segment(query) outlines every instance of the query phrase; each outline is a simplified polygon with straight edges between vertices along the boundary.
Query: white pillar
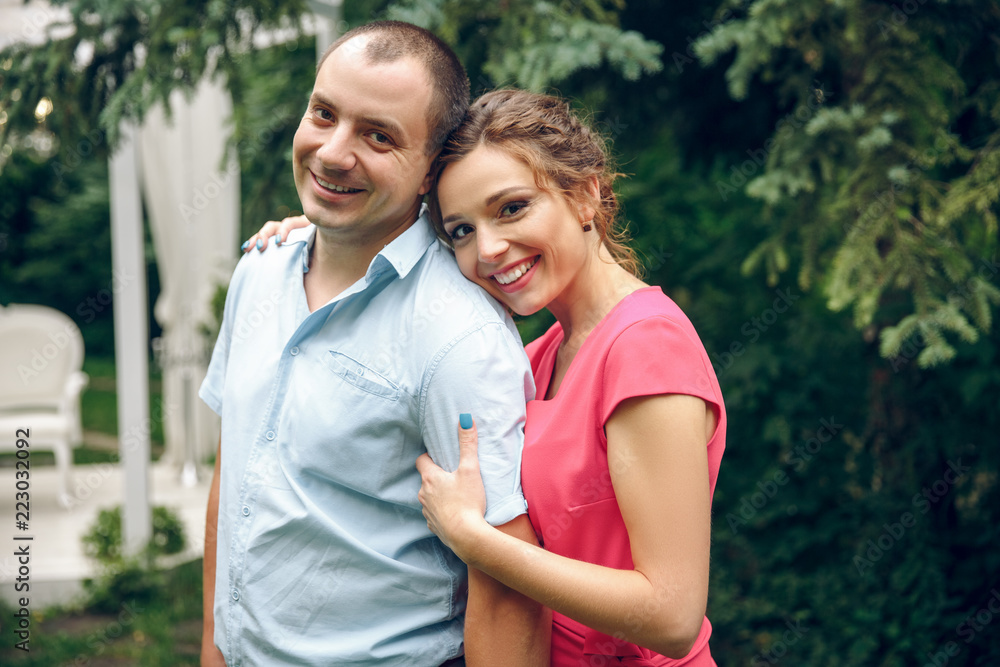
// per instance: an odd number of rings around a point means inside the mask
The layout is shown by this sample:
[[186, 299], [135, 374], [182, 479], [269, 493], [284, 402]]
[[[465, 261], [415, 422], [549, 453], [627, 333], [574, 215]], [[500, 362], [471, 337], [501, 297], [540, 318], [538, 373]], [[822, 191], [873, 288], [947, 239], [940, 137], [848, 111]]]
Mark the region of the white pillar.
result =
[[127, 554], [136, 554], [146, 546], [152, 537], [152, 522], [149, 495], [148, 467], [150, 455], [150, 432], [148, 374], [148, 312], [142, 211], [140, 199], [138, 168], [133, 125], [125, 122], [121, 129], [122, 138], [119, 146], [109, 161], [113, 264], [114, 322], [119, 445], [124, 484], [124, 498], [122, 514], [123, 551]]
[[331, 44], [340, 36], [341, 28], [341, 10], [342, 0], [307, 0], [307, 5], [315, 16], [317, 61]]

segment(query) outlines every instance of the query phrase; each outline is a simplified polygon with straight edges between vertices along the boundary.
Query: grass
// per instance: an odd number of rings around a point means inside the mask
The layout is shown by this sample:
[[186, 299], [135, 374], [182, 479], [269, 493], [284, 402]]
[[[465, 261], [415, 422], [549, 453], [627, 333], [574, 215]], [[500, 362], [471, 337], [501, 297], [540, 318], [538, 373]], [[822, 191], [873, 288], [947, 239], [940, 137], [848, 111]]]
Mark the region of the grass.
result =
[[[124, 599], [112, 613], [85, 608], [58, 608], [41, 611], [32, 610], [31, 616], [29, 653], [15, 649], [11, 631], [4, 632], [5, 640], [0, 645], [0, 664], [45, 667], [58, 665], [100, 667], [122, 667], [136, 665], [147, 667], [182, 667], [198, 665], [202, 630], [201, 559], [181, 565], [164, 573], [164, 583], [150, 596], [137, 599]], [[0, 618], [11, 619], [15, 610], [0, 601]]]
[[[117, 436], [118, 432], [117, 397], [115, 379], [116, 378], [114, 360], [110, 358], [96, 357], [89, 357], [85, 359], [83, 370], [90, 376], [90, 383], [81, 396], [81, 418], [84, 432], [105, 434], [111, 436]], [[155, 460], [161, 452], [164, 440], [162, 419], [156, 417], [162, 414], [162, 396], [159, 370], [151, 365], [150, 390], [150, 413], [151, 431], [150, 438]], [[84, 446], [88, 445], [85, 438]]]

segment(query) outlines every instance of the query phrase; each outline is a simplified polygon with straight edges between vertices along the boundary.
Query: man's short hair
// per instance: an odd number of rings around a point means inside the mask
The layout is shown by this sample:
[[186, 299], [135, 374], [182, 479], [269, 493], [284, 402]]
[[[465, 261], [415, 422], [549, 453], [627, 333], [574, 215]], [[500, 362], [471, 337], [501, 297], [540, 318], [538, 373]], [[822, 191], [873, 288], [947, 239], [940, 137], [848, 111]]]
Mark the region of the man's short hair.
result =
[[413, 57], [424, 64], [435, 89], [428, 118], [429, 137], [425, 152], [432, 154], [440, 150], [450, 134], [461, 123], [468, 108], [470, 92], [470, 84], [464, 68], [452, 49], [430, 31], [415, 25], [398, 21], [374, 21], [352, 29], [337, 39], [321, 57], [317, 66], [317, 72], [330, 54], [348, 40], [361, 35], [370, 37], [363, 52], [369, 62], [374, 64], [394, 62], [404, 57]]

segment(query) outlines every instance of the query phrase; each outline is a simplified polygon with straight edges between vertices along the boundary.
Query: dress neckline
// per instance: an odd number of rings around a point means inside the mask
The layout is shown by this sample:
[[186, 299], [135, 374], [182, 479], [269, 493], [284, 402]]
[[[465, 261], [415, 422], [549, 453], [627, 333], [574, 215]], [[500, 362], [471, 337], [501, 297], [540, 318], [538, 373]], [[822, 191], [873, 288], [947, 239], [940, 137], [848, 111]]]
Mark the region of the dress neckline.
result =
[[555, 365], [559, 346], [563, 340], [565, 334], [561, 326], [557, 321], [553, 326], [554, 330], [558, 326], [552, 340], [547, 346], [540, 361], [539, 370], [545, 375], [540, 378], [536, 378], [536, 396], [542, 396], [533, 400], [536, 402], [549, 403], [554, 401], [562, 394], [562, 390], [568, 380], [576, 365], [577, 360], [589, 345], [595, 336], [621, 307], [634, 296], [651, 290], [655, 290], [662, 293], [661, 287], [654, 285], [650, 285], [635, 290], [627, 294], [612, 307], [589, 333], [570, 363], [559, 389], [551, 398], [545, 398], [555, 374]]

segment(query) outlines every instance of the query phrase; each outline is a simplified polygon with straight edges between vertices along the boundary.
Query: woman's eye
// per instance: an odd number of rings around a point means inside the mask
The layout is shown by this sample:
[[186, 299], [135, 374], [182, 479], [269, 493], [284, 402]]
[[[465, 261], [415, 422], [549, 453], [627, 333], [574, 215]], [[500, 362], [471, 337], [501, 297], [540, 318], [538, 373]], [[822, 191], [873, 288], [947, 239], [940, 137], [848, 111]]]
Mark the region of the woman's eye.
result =
[[392, 143], [390, 138], [385, 134], [381, 132], [376, 131], [369, 134], [375, 143], [380, 144], [388, 145]]
[[501, 216], [511, 216], [515, 215], [527, 207], [528, 203], [523, 201], [518, 201], [514, 202], [510, 202], [504, 205], [500, 210]]
[[471, 233], [472, 233], [473, 229], [470, 225], [464, 224], [460, 224], [451, 230], [449, 234], [450, 238], [454, 241], [457, 241]]

